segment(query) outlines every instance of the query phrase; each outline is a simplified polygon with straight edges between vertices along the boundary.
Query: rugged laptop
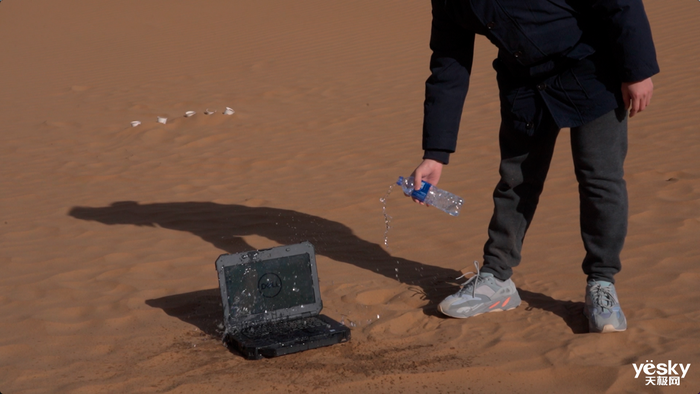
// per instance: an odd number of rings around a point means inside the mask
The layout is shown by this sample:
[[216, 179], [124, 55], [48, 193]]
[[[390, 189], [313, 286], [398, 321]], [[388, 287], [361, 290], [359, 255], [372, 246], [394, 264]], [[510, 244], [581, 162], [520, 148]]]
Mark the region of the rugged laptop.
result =
[[273, 357], [348, 341], [351, 335], [349, 328], [330, 318], [320, 314], [322, 306], [313, 245], [308, 242], [298, 244], [242, 253], [220, 255], [216, 262], [223, 307], [225, 328], [224, 341], [248, 359], [259, 359], [263, 357]]

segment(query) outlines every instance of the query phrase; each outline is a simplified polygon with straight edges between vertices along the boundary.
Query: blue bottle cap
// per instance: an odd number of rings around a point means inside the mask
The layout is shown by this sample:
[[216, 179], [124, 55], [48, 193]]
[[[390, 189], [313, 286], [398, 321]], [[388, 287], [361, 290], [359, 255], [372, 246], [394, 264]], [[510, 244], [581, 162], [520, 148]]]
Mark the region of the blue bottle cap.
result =
[[424, 201], [427, 196], [429, 190], [432, 185], [431, 184], [424, 181], [422, 181], [421, 184], [421, 188], [418, 190], [414, 190], [411, 195], [412, 197], [421, 202], [425, 202]]

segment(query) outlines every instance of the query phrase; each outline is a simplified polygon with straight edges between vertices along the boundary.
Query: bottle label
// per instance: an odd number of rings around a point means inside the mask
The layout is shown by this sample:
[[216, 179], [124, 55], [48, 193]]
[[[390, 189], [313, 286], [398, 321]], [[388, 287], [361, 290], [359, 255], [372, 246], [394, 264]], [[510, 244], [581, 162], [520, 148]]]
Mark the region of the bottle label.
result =
[[432, 185], [431, 184], [424, 181], [422, 181], [420, 190], [414, 190], [411, 194], [412, 197], [421, 202], [425, 202], [424, 201], [427, 196], [429, 190]]

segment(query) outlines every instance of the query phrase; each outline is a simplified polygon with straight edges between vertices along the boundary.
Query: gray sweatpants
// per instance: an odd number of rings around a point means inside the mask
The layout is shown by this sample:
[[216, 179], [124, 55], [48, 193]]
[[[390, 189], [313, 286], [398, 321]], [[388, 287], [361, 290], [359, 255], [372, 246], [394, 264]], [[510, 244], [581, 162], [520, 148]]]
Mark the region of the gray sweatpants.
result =
[[[623, 178], [623, 166], [627, 151], [627, 112], [623, 109], [617, 109], [585, 125], [571, 128], [571, 145], [576, 177], [579, 185], [581, 234], [586, 252], [582, 267], [589, 280], [606, 280], [614, 283], [613, 276], [621, 270], [620, 256], [627, 230], [628, 208], [626, 184]], [[484, 265], [482, 271], [491, 273], [502, 281], [512, 276], [512, 268], [520, 264], [523, 239], [534, 215], [550, 164], [556, 140], [560, 130], [555, 127], [549, 130], [540, 130], [533, 136], [528, 136], [509, 127], [503, 121], [499, 135], [501, 155], [500, 172], [501, 178], [493, 194], [494, 212], [488, 228], [488, 240], [484, 248]]]

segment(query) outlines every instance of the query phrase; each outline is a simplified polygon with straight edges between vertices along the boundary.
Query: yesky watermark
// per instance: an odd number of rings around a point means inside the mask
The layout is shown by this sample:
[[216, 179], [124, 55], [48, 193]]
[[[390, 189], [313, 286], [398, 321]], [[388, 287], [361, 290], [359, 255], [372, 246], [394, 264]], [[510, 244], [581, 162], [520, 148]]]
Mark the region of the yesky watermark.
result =
[[640, 378], [643, 372], [645, 380], [645, 385], [668, 386], [680, 386], [682, 381], [686, 376], [692, 364], [673, 363], [670, 359], [668, 362], [654, 364], [654, 360], [646, 360], [646, 363], [632, 364], [635, 371], [635, 379]]

